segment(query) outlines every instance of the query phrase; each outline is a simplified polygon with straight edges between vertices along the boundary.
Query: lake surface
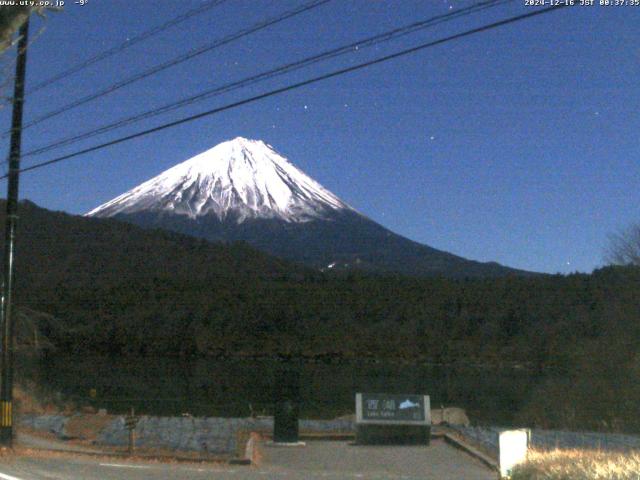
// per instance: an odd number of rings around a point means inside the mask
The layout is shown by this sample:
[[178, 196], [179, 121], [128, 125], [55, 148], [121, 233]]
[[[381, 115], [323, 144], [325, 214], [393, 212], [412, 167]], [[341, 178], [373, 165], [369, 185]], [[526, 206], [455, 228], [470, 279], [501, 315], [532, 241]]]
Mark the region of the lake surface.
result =
[[294, 384], [299, 388], [301, 418], [330, 418], [353, 413], [355, 392], [413, 393], [430, 395], [432, 408], [442, 405], [464, 407], [474, 423], [494, 425], [510, 425], [514, 415], [529, 399], [540, 378], [520, 369], [506, 368], [502, 369], [449, 367], [418, 364], [355, 362], [332, 364], [270, 360], [237, 360], [118, 357], [97, 356], [89, 357], [54, 356], [38, 359], [16, 359], [16, 380], [31, 379], [47, 394], [58, 393], [80, 405], [91, 405], [97, 408], [105, 408], [114, 413], [125, 413], [133, 406], [139, 414], [160, 415], [179, 415], [187, 413], [197, 416], [247, 416], [251, 414], [272, 414], [275, 393]]

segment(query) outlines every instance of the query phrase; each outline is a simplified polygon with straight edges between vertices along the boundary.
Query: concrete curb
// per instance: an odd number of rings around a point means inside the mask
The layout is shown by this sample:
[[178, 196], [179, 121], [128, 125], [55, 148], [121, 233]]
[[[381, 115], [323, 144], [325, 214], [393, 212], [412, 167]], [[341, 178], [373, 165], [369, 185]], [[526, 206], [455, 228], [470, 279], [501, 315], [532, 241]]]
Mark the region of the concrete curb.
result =
[[472, 445], [464, 438], [458, 434], [446, 431], [443, 431], [431, 436], [438, 438], [438, 437], [443, 438], [445, 442], [454, 447], [461, 450], [474, 457], [496, 472], [500, 472], [498, 461], [476, 447]]
[[310, 441], [319, 440], [323, 440], [342, 441], [355, 440], [355, 433], [330, 432], [324, 433], [307, 432], [303, 432], [299, 436], [300, 440]]

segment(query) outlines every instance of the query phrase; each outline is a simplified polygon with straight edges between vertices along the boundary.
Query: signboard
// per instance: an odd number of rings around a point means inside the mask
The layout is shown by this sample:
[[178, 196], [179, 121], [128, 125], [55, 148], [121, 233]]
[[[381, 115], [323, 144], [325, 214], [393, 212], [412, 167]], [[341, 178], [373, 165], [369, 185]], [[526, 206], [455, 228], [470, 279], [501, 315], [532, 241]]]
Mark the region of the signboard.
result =
[[425, 395], [404, 395], [390, 394], [356, 393], [356, 424], [363, 424], [394, 425], [431, 425], [430, 412], [430, 403], [429, 396]]

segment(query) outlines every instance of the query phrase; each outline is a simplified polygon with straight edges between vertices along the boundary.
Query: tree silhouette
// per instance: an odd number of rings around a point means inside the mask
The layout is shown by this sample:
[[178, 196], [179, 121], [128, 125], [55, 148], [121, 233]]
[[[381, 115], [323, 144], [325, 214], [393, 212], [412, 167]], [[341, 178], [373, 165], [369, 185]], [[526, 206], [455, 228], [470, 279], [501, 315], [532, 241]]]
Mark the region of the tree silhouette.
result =
[[610, 235], [609, 240], [609, 244], [605, 258], [608, 263], [618, 265], [631, 265], [640, 266], [640, 224], [635, 224], [615, 234]]

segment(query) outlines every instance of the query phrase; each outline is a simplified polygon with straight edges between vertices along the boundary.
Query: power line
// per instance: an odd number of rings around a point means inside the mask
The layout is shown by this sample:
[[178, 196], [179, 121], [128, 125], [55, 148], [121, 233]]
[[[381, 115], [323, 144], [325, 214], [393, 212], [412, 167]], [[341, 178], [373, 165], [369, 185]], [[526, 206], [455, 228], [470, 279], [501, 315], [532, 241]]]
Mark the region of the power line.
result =
[[345, 54], [350, 53], [355, 49], [366, 48], [384, 42], [390, 41], [435, 25], [507, 3], [513, 2], [515, 0], [488, 0], [449, 13], [436, 16], [376, 35], [353, 42], [347, 45], [325, 51], [321, 53], [252, 76], [210, 89], [195, 95], [117, 121], [85, 132], [61, 139], [47, 145], [26, 152], [23, 157], [38, 155], [57, 148], [75, 143], [116, 129], [140, 121], [181, 108], [185, 106], [254, 84], [326, 60]]
[[199, 15], [227, 1], [228, 0], [209, 0], [200, 6], [186, 12], [158, 26], [152, 28], [122, 43], [97, 54], [80, 63], [77, 64], [37, 84], [29, 90], [26, 95], [29, 95], [44, 88], [49, 86], [62, 79], [72, 75], [92, 65], [109, 57], [119, 53], [128, 48], [152, 37], [195, 16]]
[[[314, 0], [270, 19], [259, 22], [250, 27], [229, 35], [221, 39], [197, 48], [166, 62], [160, 64], [126, 79], [118, 82], [102, 90], [74, 101], [55, 110], [49, 112], [25, 124], [22, 128], [25, 129], [61, 114], [72, 109], [120, 89], [124, 87], [205, 53], [285, 20], [323, 5], [332, 0]], [[11, 132], [4, 132], [3, 138], [7, 136]]]
[[[355, 71], [418, 52], [422, 50], [475, 34], [485, 32], [496, 28], [563, 8], [568, 5], [561, 4], [512, 17], [423, 44], [349, 67], [341, 69], [258, 95], [190, 116], [139, 132], [59, 157], [23, 168], [19, 172], [26, 172], [64, 161], [81, 155], [99, 150], [134, 139], [209, 116], [260, 100]], [[4, 179], [8, 175], [3, 175], [0, 179]]]

